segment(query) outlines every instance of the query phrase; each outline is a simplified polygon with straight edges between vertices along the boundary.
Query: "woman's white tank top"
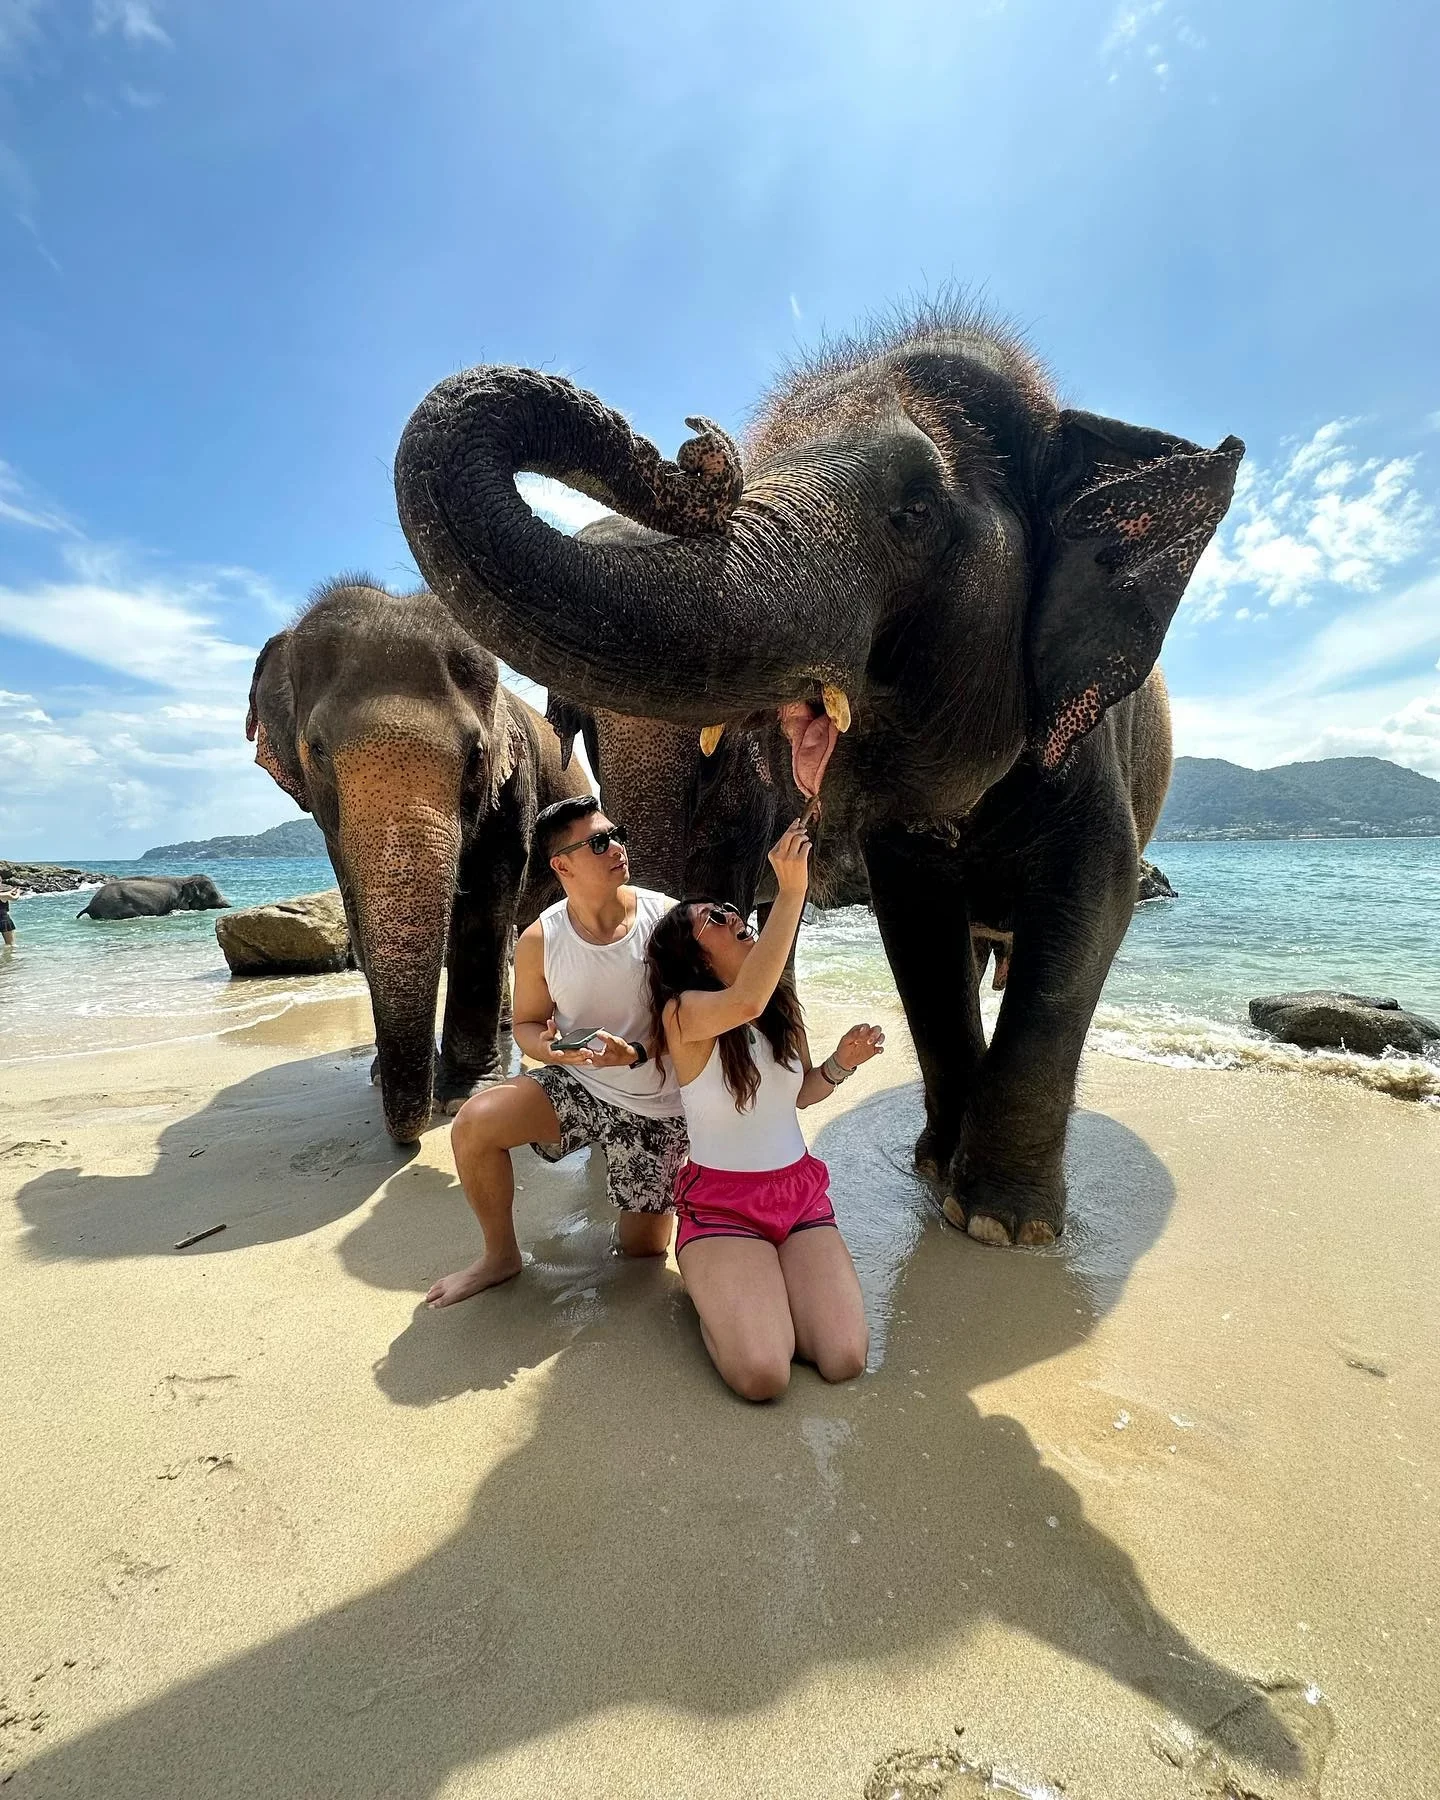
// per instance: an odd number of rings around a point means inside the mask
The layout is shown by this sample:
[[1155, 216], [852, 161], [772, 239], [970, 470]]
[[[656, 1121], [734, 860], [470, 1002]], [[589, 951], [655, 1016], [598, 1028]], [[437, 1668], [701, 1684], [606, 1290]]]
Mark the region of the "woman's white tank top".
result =
[[795, 1109], [804, 1071], [777, 1064], [767, 1038], [755, 1027], [749, 1027], [751, 1052], [761, 1079], [752, 1107], [740, 1112], [723, 1076], [718, 1040], [700, 1074], [680, 1089], [690, 1144], [690, 1160], [703, 1167], [746, 1172], [769, 1171], [789, 1167], [808, 1154]]

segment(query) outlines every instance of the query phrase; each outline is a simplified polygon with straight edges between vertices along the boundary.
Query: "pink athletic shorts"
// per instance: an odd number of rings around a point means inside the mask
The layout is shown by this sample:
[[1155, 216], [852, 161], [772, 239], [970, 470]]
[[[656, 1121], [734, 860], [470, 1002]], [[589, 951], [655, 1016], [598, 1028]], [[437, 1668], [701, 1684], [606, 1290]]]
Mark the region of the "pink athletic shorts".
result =
[[828, 1190], [828, 1169], [824, 1163], [808, 1153], [795, 1163], [775, 1170], [751, 1172], [712, 1169], [686, 1161], [676, 1175], [674, 1192], [679, 1224], [676, 1241], [677, 1253], [696, 1238], [719, 1236], [759, 1238], [778, 1246], [797, 1230], [837, 1224]]

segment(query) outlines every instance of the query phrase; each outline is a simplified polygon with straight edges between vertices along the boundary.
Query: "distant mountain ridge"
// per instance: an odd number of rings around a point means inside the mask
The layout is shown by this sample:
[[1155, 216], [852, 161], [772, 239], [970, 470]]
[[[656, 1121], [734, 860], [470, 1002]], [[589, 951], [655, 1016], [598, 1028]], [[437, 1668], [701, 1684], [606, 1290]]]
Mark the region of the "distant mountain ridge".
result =
[[239, 858], [299, 858], [322, 857], [327, 854], [323, 835], [313, 819], [307, 816], [285, 822], [254, 835], [220, 836], [205, 840], [191, 840], [148, 848], [140, 860], [170, 861]]
[[1440, 836], [1440, 782], [1379, 757], [1335, 758], [1255, 770], [1220, 759], [1177, 757], [1170, 791], [1156, 834], [1157, 840], [1172, 839], [1403, 836]]

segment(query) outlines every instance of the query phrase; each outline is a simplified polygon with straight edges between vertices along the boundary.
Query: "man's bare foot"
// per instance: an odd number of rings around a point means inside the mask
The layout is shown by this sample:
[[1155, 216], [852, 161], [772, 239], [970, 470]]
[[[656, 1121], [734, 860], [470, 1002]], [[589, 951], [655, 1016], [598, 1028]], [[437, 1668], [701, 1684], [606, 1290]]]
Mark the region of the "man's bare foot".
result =
[[522, 1258], [518, 1248], [503, 1254], [487, 1254], [469, 1267], [441, 1278], [426, 1292], [426, 1303], [432, 1309], [440, 1309], [470, 1298], [486, 1289], [506, 1282], [522, 1272]]

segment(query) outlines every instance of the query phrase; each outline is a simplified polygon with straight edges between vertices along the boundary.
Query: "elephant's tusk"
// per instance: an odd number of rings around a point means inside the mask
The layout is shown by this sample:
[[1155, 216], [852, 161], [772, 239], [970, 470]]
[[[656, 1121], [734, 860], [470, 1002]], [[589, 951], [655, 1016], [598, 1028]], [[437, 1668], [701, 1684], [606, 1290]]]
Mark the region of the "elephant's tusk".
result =
[[822, 695], [825, 712], [841, 734], [849, 730], [851, 722], [851, 713], [849, 699], [842, 689], [825, 684], [822, 689]]
[[707, 757], [712, 756], [718, 747], [726, 729], [725, 723], [705, 727], [700, 731], [700, 747], [703, 755]]

